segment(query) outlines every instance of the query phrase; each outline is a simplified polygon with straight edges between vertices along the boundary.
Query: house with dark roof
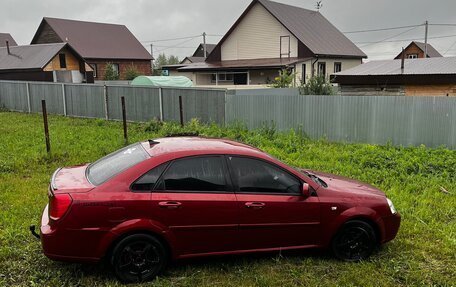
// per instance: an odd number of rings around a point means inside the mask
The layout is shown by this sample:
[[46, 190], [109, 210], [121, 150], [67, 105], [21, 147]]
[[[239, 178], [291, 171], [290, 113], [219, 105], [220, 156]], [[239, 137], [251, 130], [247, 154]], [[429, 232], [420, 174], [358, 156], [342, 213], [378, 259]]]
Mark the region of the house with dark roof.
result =
[[204, 44], [200, 44], [195, 51], [192, 56], [189, 56], [183, 59], [180, 64], [187, 64], [204, 62], [209, 54], [213, 51], [216, 46], [216, 44], [206, 44], [206, 57], [204, 54]]
[[94, 76], [96, 80], [103, 80], [104, 78], [107, 63], [112, 63], [120, 78], [125, 79], [126, 72], [129, 68], [133, 68], [143, 75], [151, 75], [152, 70], [151, 65], [152, 57], [149, 53], [129, 30], [126, 26], [122, 25], [90, 22], [44, 17], [42, 20], [31, 42], [32, 45], [36, 44], [53, 43], [62, 43], [66, 42], [92, 66], [94, 70]]
[[93, 71], [90, 65], [86, 63], [81, 55], [77, 52], [67, 43], [54, 43], [50, 44], [41, 44], [21, 46], [12, 46], [0, 47], [0, 80], [42, 81], [49, 82], [84, 83], [94, 83]]
[[176, 69], [180, 72], [193, 73], [192, 79], [196, 85], [266, 85], [279, 75], [279, 70], [288, 69], [295, 73], [295, 85], [304, 82], [313, 75], [320, 74], [329, 77], [330, 74], [354, 67], [362, 63], [362, 59], [368, 57], [361, 50], [323, 16], [319, 12], [265, 0], [253, 0], [243, 13], [215, 47], [204, 62], [192, 63]]
[[7, 41], [10, 46], [17, 46], [17, 44], [13, 37], [8, 33], [0, 33], [0, 47], [6, 47], [7, 43]]
[[331, 80], [340, 86], [341, 95], [392, 95], [396, 96], [400, 95], [409, 96], [456, 96], [456, 57], [435, 57], [433, 58], [411, 59], [402, 59], [375, 61], [371, 61], [350, 69], [335, 74], [331, 76]]
[[[404, 50], [404, 51], [399, 53], [395, 58], [396, 59], [401, 59], [403, 54], [405, 58], [410, 59], [420, 58], [442, 57], [443, 57], [432, 45], [428, 43], [426, 44], [421, 42], [416, 41], [412, 41]], [[425, 50], [427, 50], [427, 54], [426, 57], [425, 56]], [[426, 47], [427, 44], [427, 48]]]

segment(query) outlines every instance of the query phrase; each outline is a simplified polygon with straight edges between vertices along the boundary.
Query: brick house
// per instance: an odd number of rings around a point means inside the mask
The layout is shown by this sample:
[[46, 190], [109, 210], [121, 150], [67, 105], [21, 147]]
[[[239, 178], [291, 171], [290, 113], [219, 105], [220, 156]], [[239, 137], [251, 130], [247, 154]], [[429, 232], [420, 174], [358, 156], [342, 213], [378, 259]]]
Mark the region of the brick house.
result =
[[[395, 58], [396, 59], [401, 59], [402, 57], [402, 53], [404, 53], [404, 55], [406, 59], [424, 58], [426, 57], [424, 56], [426, 48], [425, 47], [426, 44], [421, 42], [413, 41], [404, 49], [404, 51], [398, 54]], [[432, 46], [433, 45], [427, 44], [427, 57], [425, 58], [437, 57], [444, 57]]]
[[103, 80], [105, 75], [106, 67], [107, 63], [112, 63], [116, 71], [118, 71], [120, 80], [125, 80], [125, 74], [129, 67], [132, 67], [142, 75], [151, 75], [152, 71], [151, 62], [153, 58], [149, 53], [128, 29], [126, 26], [122, 25], [90, 22], [62, 19], [44, 17], [42, 20], [33, 38], [31, 44], [57, 43], [67, 42], [83, 57], [85, 61], [91, 65], [94, 71], [94, 76], [95, 80]]

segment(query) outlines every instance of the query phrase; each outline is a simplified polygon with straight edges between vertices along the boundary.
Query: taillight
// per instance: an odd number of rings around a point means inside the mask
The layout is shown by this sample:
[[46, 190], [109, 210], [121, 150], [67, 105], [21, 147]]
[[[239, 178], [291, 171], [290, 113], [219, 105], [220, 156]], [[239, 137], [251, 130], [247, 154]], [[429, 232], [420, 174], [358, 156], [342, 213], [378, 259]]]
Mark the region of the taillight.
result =
[[49, 215], [50, 219], [56, 221], [63, 217], [68, 210], [72, 202], [72, 197], [68, 194], [54, 194], [56, 195], [50, 197], [49, 200]]

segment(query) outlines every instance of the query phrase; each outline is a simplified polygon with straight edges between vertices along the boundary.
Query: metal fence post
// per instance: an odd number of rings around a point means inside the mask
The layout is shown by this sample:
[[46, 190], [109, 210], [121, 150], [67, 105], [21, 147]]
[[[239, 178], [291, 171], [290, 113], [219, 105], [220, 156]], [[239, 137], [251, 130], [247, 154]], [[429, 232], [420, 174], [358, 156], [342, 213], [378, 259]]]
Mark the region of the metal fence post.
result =
[[62, 89], [62, 93], [63, 107], [64, 116], [67, 116], [67, 112], [66, 99], [65, 86], [66, 85], [62, 83], [61, 85]]
[[44, 126], [45, 137], [46, 147], [47, 153], [49, 154], [51, 150], [50, 143], [49, 131], [48, 124], [47, 112], [46, 105], [46, 101], [44, 100], [42, 100], [42, 110]]
[[159, 100], [160, 116], [160, 121], [164, 121], [163, 110], [163, 100], [162, 87], [159, 87]]
[[108, 100], [108, 96], [107, 87], [105, 84], [104, 87], [103, 92], [104, 100], [105, 106], [104, 104], [105, 110], [105, 119], [108, 120], [109, 120], [109, 115]]
[[179, 105], [180, 119], [180, 123], [183, 128], [184, 125], [183, 110], [182, 96], [179, 96]]
[[26, 86], [26, 91], [27, 101], [28, 109], [28, 113], [31, 113], [31, 105], [30, 90], [29, 84], [27, 81]]
[[121, 99], [122, 116], [123, 122], [123, 128], [125, 144], [126, 146], [128, 143], [127, 124], [126, 113], [125, 101], [125, 97], [122, 96]]

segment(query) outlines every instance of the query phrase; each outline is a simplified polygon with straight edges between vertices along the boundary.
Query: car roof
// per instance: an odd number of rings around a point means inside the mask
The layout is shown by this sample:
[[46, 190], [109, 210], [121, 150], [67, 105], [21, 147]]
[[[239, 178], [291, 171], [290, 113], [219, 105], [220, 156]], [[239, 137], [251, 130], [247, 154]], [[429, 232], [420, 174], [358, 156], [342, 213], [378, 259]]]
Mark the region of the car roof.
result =
[[252, 155], [265, 155], [265, 153], [258, 149], [249, 145], [226, 139], [198, 137], [167, 137], [165, 138], [160, 138], [143, 142], [142, 145], [152, 157], [173, 153], [188, 153], [188, 155], [197, 154], [229, 154]]

